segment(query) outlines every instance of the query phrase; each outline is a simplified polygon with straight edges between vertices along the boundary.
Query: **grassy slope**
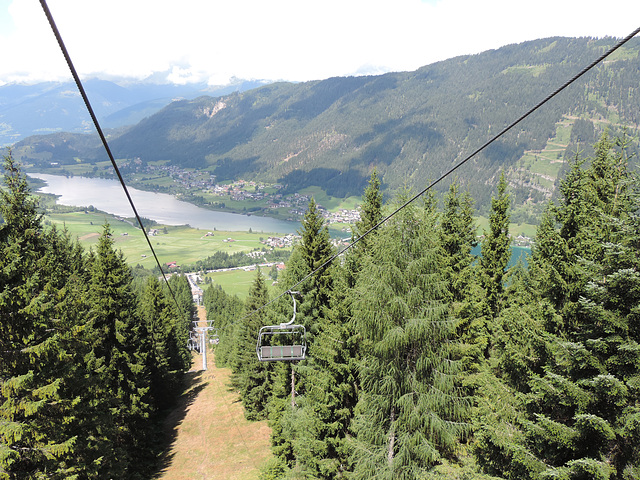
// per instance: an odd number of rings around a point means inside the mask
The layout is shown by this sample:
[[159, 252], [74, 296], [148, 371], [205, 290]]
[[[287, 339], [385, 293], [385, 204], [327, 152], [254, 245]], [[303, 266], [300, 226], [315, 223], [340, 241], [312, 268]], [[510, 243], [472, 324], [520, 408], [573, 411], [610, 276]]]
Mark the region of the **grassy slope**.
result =
[[[270, 431], [266, 421], [252, 422], [245, 420], [238, 394], [229, 388], [230, 369], [215, 368], [214, 355], [208, 355], [207, 370], [202, 372], [202, 356], [195, 355], [192, 370], [187, 374], [190, 387], [181, 399], [180, 404], [168, 418], [165, 426], [166, 432], [173, 440], [165, 456], [163, 468], [157, 480], [190, 480], [194, 479], [223, 480], [250, 480], [258, 478], [260, 468], [271, 456], [269, 442]], [[204, 314], [204, 307], [198, 307], [202, 319]]]

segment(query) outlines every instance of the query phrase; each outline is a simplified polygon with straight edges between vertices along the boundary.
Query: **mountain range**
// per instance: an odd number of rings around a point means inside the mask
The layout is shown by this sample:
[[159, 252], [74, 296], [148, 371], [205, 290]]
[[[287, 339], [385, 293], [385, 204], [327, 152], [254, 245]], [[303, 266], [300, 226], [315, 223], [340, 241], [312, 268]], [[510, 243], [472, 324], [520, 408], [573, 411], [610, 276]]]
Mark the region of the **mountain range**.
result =
[[[374, 166], [378, 169], [388, 194], [407, 188], [420, 189], [442, 174], [577, 73], [615, 43], [615, 39], [572, 38], [556, 37], [516, 44], [470, 56], [461, 56], [413, 70], [374, 76], [340, 77], [301, 83], [274, 83], [247, 90], [174, 101], [137, 123], [110, 132], [109, 144], [117, 159], [142, 163], [163, 160], [180, 167], [209, 170], [220, 181], [243, 179], [281, 183], [285, 191], [296, 191], [314, 185], [337, 197], [360, 195]], [[569, 158], [579, 149], [586, 154], [605, 128], [617, 135], [625, 128], [636, 134], [640, 120], [640, 39], [634, 39], [455, 172], [459, 182], [472, 193], [480, 212], [487, 210], [498, 173], [505, 169], [518, 206], [540, 205], [551, 196]], [[14, 153], [37, 168], [49, 167], [52, 161], [60, 165], [103, 161], [106, 157], [96, 135], [58, 133], [27, 138], [14, 145]], [[630, 153], [637, 151], [637, 140], [630, 145]], [[118, 115], [125, 117], [126, 108], [119, 108]]]
[[[48, 82], [33, 84], [7, 84], [0, 86], [0, 146], [10, 145], [32, 135], [58, 132], [89, 133], [94, 131], [94, 127], [83, 103], [75, 83], [71, 82]], [[93, 78], [83, 81], [83, 85], [101, 125], [107, 128], [112, 128], [135, 124], [144, 118], [157, 112], [176, 99], [192, 99], [205, 94], [216, 96], [229, 94], [236, 91], [243, 91], [261, 86], [266, 82], [258, 81], [246, 81], [237, 79], [228, 85], [215, 87], [202, 83], [195, 83], [182, 85], [154, 83], [146, 81], [134, 81], [130, 79], [116, 79], [110, 81]]]

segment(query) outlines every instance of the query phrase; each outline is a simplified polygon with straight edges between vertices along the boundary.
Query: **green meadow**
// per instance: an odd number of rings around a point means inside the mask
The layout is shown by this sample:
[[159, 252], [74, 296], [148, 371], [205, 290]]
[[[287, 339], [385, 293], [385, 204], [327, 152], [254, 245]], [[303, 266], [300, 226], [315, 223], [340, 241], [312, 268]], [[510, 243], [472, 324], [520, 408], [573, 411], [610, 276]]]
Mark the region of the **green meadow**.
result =
[[[180, 265], [193, 263], [214, 254], [217, 250], [232, 254], [238, 252], [248, 252], [256, 249], [260, 249], [264, 246], [259, 239], [280, 234], [272, 233], [262, 233], [209, 231], [182, 226], [154, 226], [158, 234], [148, 237], [161, 263], [176, 262]], [[77, 237], [84, 248], [89, 248], [96, 243], [103, 229], [104, 224], [108, 222], [112, 231], [116, 248], [120, 249], [130, 265], [140, 265], [150, 269], [156, 265], [144, 235], [140, 229], [126, 222], [118, 220], [109, 214], [96, 213], [72, 212], [66, 213], [49, 214], [45, 216], [45, 222], [55, 224], [59, 227], [65, 226], [73, 238]]]
[[[227, 271], [210, 273], [205, 276], [211, 278], [214, 285], [218, 285], [227, 293], [231, 295], [235, 295], [244, 300], [248, 295], [249, 290], [256, 276], [256, 270], [246, 271], [242, 269]], [[273, 285], [273, 281], [269, 276], [269, 268], [260, 270], [265, 280], [265, 284], [271, 296], [279, 292], [277, 289], [277, 284]], [[200, 285], [205, 289], [208, 287]]]

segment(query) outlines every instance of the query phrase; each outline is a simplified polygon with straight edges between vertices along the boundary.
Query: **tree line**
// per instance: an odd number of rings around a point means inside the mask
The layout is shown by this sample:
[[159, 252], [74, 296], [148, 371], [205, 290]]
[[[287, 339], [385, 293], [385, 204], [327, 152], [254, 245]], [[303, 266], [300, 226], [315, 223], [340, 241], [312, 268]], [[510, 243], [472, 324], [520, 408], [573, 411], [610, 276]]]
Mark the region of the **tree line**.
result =
[[[246, 303], [214, 286], [205, 291], [205, 305], [220, 334], [215, 361], [230, 367], [248, 419], [269, 419], [274, 460], [262, 470], [261, 479], [556, 479], [640, 479], [640, 224], [637, 173], [629, 168], [625, 139], [612, 139], [606, 131], [594, 146], [591, 158], [573, 157], [557, 199], [547, 205], [528, 264], [507, 268], [510, 255], [509, 220], [512, 194], [503, 174], [491, 200], [490, 223], [480, 240], [475, 235], [473, 197], [454, 181], [440, 200], [428, 192], [357, 243], [341, 257], [294, 288], [301, 292], [296, 321], [307, 327], [308, 358], [299, 362], [258, 362], [255, 350], [259, 327], [289, 321], [293, 310], [288, 294], [259, 310], [270, 301], [262, 273], [258, 271]], [[312, 198], [301, 226], [302, 242], [295, 248], [278, 280], [284, 293], [334, 255], [327, 230]], [[384, 205], [375, 170], [363, 195], [361, 219], [354, 228], [354, 240], [411, 197], [406, 191]], [[477, 259], [470, 252], [479, 241], [482, 255]]]
[[64, 230], [44, 227], [35, 197], [31, 196], [25, 177], [10, 153], [4, 158], [4, 188], [0, 189], [0, 212], [4, 221], [0, 224], [0, 479], [19, 479], [149, 478], [161, 447], [161, 421], [180, 393], [183, 374], [191, 366], [187, 344], [194, 307], [188, 283], [184, 277], [174, 276], [169, 281], [176, 301], [154, 276], [135, 280], [120, 251], [115, 250], [110, 227], [106, 224], [96, 246], [87, 252]]

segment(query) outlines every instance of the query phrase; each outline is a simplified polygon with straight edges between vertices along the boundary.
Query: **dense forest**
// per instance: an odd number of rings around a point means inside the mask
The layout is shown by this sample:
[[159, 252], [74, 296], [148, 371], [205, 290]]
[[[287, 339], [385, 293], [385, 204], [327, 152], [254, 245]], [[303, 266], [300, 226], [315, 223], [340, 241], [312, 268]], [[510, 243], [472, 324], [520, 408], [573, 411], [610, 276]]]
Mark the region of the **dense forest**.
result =
[[[247, 419], [267, 419], [272, 429], [273, 462], [262, 470], [262, 479], [507, 479], [511, 480], [640, 479], [640, 203], [637, 171], [629, 167], [627, 140], [604, 133], [593, 147], [593, 156], [574, 156], [554, 202], [548, 202], [527, 267], [521, 263], [507, 269], [510, 254], [509, 219], [513, 197], [503, 174], [491, 197], [490, 224], [480, 239], [476, 238], [473, 197], [455, 181], [443, 196], [429, 193], [400, 211], [335, 261], [306, 278], [334, 254], [325, 225], [312, 199], [302, 224], [302, 242], [296, 246], [278, 280], [282, 294], [293, 288], [300, 292], [296, 322], [306, 326], [307, 359], [296, 362], [258, 362], [255, 338], [260, 327], [289, 321], [292, 314], [291, 298], [285, 294], [270, 304], [263, 274], [258, 270], [246, 303], [214, 286], [205, 291], [206, 311], [219, 330], [216, 361], [233, 369], [234, 388], [240, 393]], [[406, 190], [384, 203], [375, 169], [363, 194], [362, 218], [353, 231], [357, 238], [411, 196]], [[478, 241], [482, 250], [479, 259], [470, 253]]]
[[[342, 197], [361, 194], [374, 167], [378, 170], [384, 193], [391, 196], [406, 186], [420, 189], [465, 157], [615, 44], [615, 39], [571, 38], [556, 37], [511, 45], [474, 55], [462, 56], [425, 66], [415, 71], [297, 83], [277, 83], [220, 97], [203, 96], [192, 100], [176, 101], [130, 128], [111, 132], [109, 142], [114, 154], [124, 166], [164, 160], [178, 167], [208, 170], [221, 182], [241, 179], [283, 184], [282, 193], [299, 191], [311, 185], [321, 187], [329, 196]], [[509, 168], [527, 152], [539, 152], [556, 133], [558, 121], [572, 126], [571, 138], [557, 146], [558, 161], [572, 157], [576, 151], [594, 144], [605, 127], [614, 131], [626, 124], [633, 132], [640, 123], [640, 87], [638, 83], [640, 40], [634, 39], [474, 159], [473, 167], [460, 172], [458, 182], [473, 195], [477, 211], [485, 215], [490, 209], [491, 189], [496, 187], [500, 170], [504, 169], [515, 202], [545, 203], [553, 191], [553, 185], [537, 190], [521, 178], [517, 169]], [[78, 161], [98, 164], [105, 159], [98, 136], [59, 133], [29, 138], [13, 146], [16, 157], [45, 168], [53, 162], [63, 165], [76, 165]], [[449, 187], [442, 185], [440, 194]], [[638, 149], [635, 142], [629, 149]]]
[[183, 374], [190, 368], [191, 356], [187, 346], [194, 309], [191, 290], [185, 277], [173, 276], [164, 288], [155, 276], [135, 277], [120, 252], [115, 251], [109, 225], [105, 225], [96, 247], [87, 252], [62, 229], [44, 227], [35, 197], [31, 197], [24, 174], [10, 154], [4, 158], [4, 187], [0, 189], [0, 326], [0, 479], [25, 479], [150, 478], [162, 448], [161, 421], [182, 391]]

